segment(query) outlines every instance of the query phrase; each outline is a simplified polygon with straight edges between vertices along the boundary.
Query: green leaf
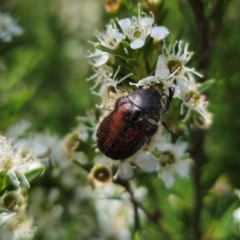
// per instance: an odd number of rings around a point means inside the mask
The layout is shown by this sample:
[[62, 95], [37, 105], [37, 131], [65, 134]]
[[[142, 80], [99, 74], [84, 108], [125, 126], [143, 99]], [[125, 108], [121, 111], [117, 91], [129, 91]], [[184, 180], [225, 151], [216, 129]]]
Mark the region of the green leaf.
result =
[[97, 43], [94, 47], [97, 49], [101, 50], [101, 51], [109, 53], [120, 57], [126, 60], [127, 60], [128, 57], [125, 53], [117, 51], [113, 49], [111, 49], [102, 45], [98, 44]]
[[129, 59], [128, 61], [127, 59], [127, 64], [134, 67], [139, 67], [139, 65], [137, 61], [133, 59]]
[[147, 59], [148, 55], [149, 57], [150, 50], [152, 46], [153, 40], [153, 39], [150, 35], [146, 38], [145, 43], [143, 50], [143, 58], [146, 59]]
[[130, 48], [130, 46], [129, 42], [123, 40], [121, 43], [122, 43], [123, 47], [128, 48]]
[[7, 187], [6, 182], [5, 178], [6, 180], [6, 171], [4, 171], [0, 173], [0, 192], [6, 188]]
[[33, 168], [35, 169], [29, 171], [25, 173], [25, 176], [29, 182], [33, 181], [35, 179], [39, 176], [41, 175], [45, 168], [44, 166], [40, 166], [36, 168]]
[[202, 93], [209, 89], [215, 82], [215, 80], [214, 79], [210, 79], [204, 82], [200, 85], [197, 86], [197, 90], [201, 93]]
[[15, 173], [16, 172], [10, 171], [5, 171], [2, 175], [1, 173], [0, 186], [0, 191], [6, 190], [7, 188], [16, 189], [20, 188], [20, 183]]
[[120, 25], [119, 24], [118, 20], [116, 19], [113, 20], [113, 21], [116, 25], [116, 26], [119, 31], [119, 32], [124, 34]]

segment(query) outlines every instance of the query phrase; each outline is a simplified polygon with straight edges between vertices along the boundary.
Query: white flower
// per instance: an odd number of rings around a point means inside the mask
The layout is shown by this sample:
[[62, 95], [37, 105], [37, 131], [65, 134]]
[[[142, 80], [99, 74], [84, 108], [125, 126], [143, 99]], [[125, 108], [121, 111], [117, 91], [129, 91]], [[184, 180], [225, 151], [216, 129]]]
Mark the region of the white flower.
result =
[[159, 77], [160, 79], [164, 79], [169, 78], [173, 80], [176, 79], [176, 81], [183, 81], [183, 80], [188, 82], [190, 81], [189, 76], [190, 73], [195, 73], [193, 74], [200, 76], [198, 77], [202, 77], [202, 75], [194, 70], [189, 68], [185, 66], [186, 64], [190, 59], [192, 55], [192, 53], [188, 51], [188, 44], [185, 45], [184, 50], [182, 47], [182, 43], [181, 41], [179, 42], [175, 42], [175, 44], [174, 44], [171, 52], [170, 53], [164, 45], [163, 49], [163, 53], [159, 56], [157, 64], [155, 76]]
[[[192, 53], [188, 53], [188, 44], [185, 45], [184, 51], [182, 51], [182, 42], [176, 42], [173, 47], [171, 53], [167, 50], [165, 46], [163, 47], [163, 51], [161, 55], [159, 55], [157, 62], [155, 74], [154, 76], [149, 76], [137, 82], [139, 83], [129, 83], [138, 87], [148, 86], [150, 85], [162, 83], [167, 90], [169, 86], [175, 88], [175, 92], [174, 97], [181, 98], [181, 91], [187, 89], [189, 83], [195, 83], [192, 73], [201, 77], [203, 76], [192, 69], [185, 66], [186, 63], [190, 60]], [[178, 48], [177, 53], [175, 50], [176, 46]]]
[[240, 208], [237, 208], [233, 213], [234, 220], [238, 223], [240, 223]]
[[[103, 239], [108, 239], [108, 236], [111, 236], [117, 239], [122, 240], [128, 240], [132, 239], [131, 234], [129, 230], [134, 224], [133, 220], [134, 218], [134, 210], [131, 201], [131, 197], [127, 191], [121, 186], [116, 184], [111, 183], [103, 187], [103, 188], [95, 190], [93, 195], [95, 208], [96, 208], [97, 218], [99, 225], [102, 231], [102, 235]], [[136, 199], [140, 200], [140, 201], [144, 199], [147, 193], [145, 188], [136, 188], [138, 189], [133, 189], [133, 193]], [[144, 220], [144, 215], [142, 211], [138, 209], [139, 215], [141, 220]]]
[[14, 144], [17, 140], [18, 139], [26, 134], [27, 130], [31, 127], [32, 123], [26, 120], [21, 120], [19, 121], [8, 129], [5, 135], [6, 137], [11, 139]]
[[159, 133], [160, 134], [156, 134], [155, 141], [153, 144], [155, 148], [159, 151], [158, 162], [159, 160], [158, 171], [158, 175], [162, 178], [164, 182], [166, 187], [170, 187], [173, 185], [174, 181], [174, 174], [178, 174], [182, 177], [186, 177], [188, 174], [189, 164], [189, 160], [190, 160], [188, 156], [185, 152], [187, 147], [187, 143], [186, 142], [178, 141], [174, 144], [168, 142], [166, 138]]
[[[31, 227], [33, 222], [32, 219], [25, 216], [25, 214], [12, 214], [10, 218], [3, 224], [0, 224], [0, 239], [5, 240], [11, 240], [32, 239], [35, 229]], [[0, 221], [3, 216], [1, 216], [5, 213], [1, 213], [0, 216]]]
[[[110, 97], [110, 93], [111, 91], [116, 93], [117, 95], [118, 89], [118, 85], [134, 73], [130, 73], [118, 80], [116, 78], [120, 70], [120, 65], [114, 74], [113, 73], [113, 69], [105, 64], [95, 70], [95, 74], [91, 76], [91, 77], [87, 79], [88, 81], [91, 80], [95, 79], [95, 84], [92, 88], [92, 93], [97, 95], [101, 97], [103, 102], [101, 106], [100, 105], [101, 109], [105, 104], [104, 103], [105, 101], [106, 105], [110, 105], [108, 103]], [[98, 85], [102, 85], [97, 93], [94, 89], [98, 87]]]
[[126, 160], [122, 161], [120, 161], [119, 164], [118, 169], [114, 177], [117, 178], [119, 177], [123, 179], [127, 180], [132, 178], [134, 174], [132, 165]]
[[20, 186], [20, 182], [17, 180], [19, 179], [26, 184], [27, 187], [29, 187], [29, 183], [24, 174], [28, 169], [29, 165], [32, 161], [31, 154], [28, 154], [24, 157], [21, 151], [21, 150], [16, 151], [16, 147], [12, 147], [7, 141], [4, 137], [0, 136], [0, 173], [2, 172], [6, 172], [6, 175], [7, 173], [9, 179], [11, 179], [12, 183], [16, 185], [16, 186]]
[[151, 37], [155, 39], [159, 39], [161, 40], [165, 38], [169, 33], [168, 29], [166, 27], [160, 26], [155, 26], [157, 27], [153, 27], [151, 33]]
[[104, 164], [109, 166], [118, 165], [118, 167], [117, 171], [114, 176], [114, 178], [119, 178], [127, 180], [133, 178], [134, 174], [134, 168], [131, 164], [132, 162], [135, 166], [136, 165], [142, 169], [144, 171], [149, 173], [152, 172], [156, 171], [158, 166], [158, 160], [151, 153], [144, 150], [139, 150], [137, 153], [127, 159], [123, 160], [112, 160], [104, 155], [97, 155], [94, 160], [97, 164], [98, 163]]
[[104, 155], [99, 153], [95, 158], [94, 161], [96, 163], [103, 164], [112, 167], [113, 165], [117, 165], [118, 167], [117, 171], [114, 177], [115, 178], [119, 177], [123, 179], [130, 179], [132, 178], [134, 174], [133, 170], [133, 166], [129, 163], [129, 159], [123, 160], [125, 161], [116, 160], [112, 160]]
[[4, 13], [0, 13], [0, 39], [4, 42], [9, 42], [11, 41], [13, 36], [17, 36], [22, 34], [23, 32], [22, 28], [17, 25], [10, 15]]
[[90, 64], [94, 66], [95, 67], [99, 67], [106, 63], [110, 59], [110, 55], [106, 52], [102, 51], [98, 49], [96, 49], [93, 53], [89, 53], [89, 55], [87, 57], [91, 59]]
[[149, 173], [157, 170], [158, 164], [157, 158], [154, 157], [151, 153], [146, 151], [147, 150], [139, 150], [137, 153], [132, 156], [132, 162], [136, 164], [138, 166], [144, 171]]
[[95, 89], [99, 84], [103, 85], [101, 84], [106, 81], [104, 80], [110, 78], [113, 76], [113, 69], [105, 64], [99, 67], [100, 68], [96, 68], [94, 69], [95, 73], [92, 76], [87, 79], [87, 81], [89, 81], [95, 79], [95, 85], [91, 88], [92, 90]]
[[117, 28], [114, 23], [107, 25], [107, 27], [106, 34], [103, 34], [97, 31], [95, 35], [99, 41], [100, 44], [107, 47], [111, 49], [116, 49], [121, 42], [121, 41], [125, 39], [125, 35], [119, 32]]
[[154, 22], [154, 17], [146, 17], [145, 13], [143, 18], [142, 16], [141, 18], [140, 5], [138, 5], [138, 6], [138, 17], [133, 16], [130, 20], [129, 18], [123, 19], [118, 21], [120, 26], [121, 26], [123, 32], [127, 37], [130, 41], [130, 47], [133, 49], [138, 49], [144, 46], [146, 38], [150, 35], [152, 38], [159, 39], [164, 39], [169, 33], [169, 31], [164, 27], [152, 27], [152, 26]]
[[40, 158], [49, 157], [50, 149], [50, 143], [52, 140], [50, 135], [37, 133], [36, 134], [32, 134], [28, 137], [23, 139], [18, 140], [18, 145], [22, 144], [22, 151], [24, 151], [26, 153], [31, 153], [31, 155], [37, 157], [35, 158]]
[[34, 232], [34, 230], [32, 227], [32, 219], [28, 218], [25, 214], [26, 205], [27, 205], [26, 197], [23, 195], [21, 190], [17, 190], [19, 191], [13, 191], [5, 192], [4, 194], [0, 199], [0, 206], [1, 210], [0, 217], [0, 237], [5, 237], [2, 239], [12, 239], [10, 240], [26, 239], [31, 238]]
[[181, 99], [182, 99], [181, 113], [183, 114], [184, 108], [185, 105], [188, 109], [188, 111], [184, 120], [184, 121], [187, 119], [191, 112], [193, 112], [194, 116], [194, 120], [195, 124], [199, 126], [199, 127], [206, 128], [210, 126], [212, 122], [212, 114], [208, 112], [207, 108], [208, 102], [204, 100], [206, 99], [205, 95], [201, 95], [197, 90], [197, 86], [195, 83], [191, 83], [186, 85], [189, 87], [181, 87], [182, 95]]
[[[107, 25], [107, 30], [105, 34], [101, 33], [97, 31], [95, 35], [97, 38], [99, 42], [96, 44], [99, 44], [110, 49], [116, 49], [123, 39], [125, 39], [125, 35], [119, 32], [113, 22], [111, 25]], [[114, 62], [114, 59], [112, 55], [104, 51], [102, 51], [98, 49], [96, 49], [93, 53], [89, 53], [89, 54], [87, 57], [91, 59], [90, 64], [97, 68], [103, 65], [109, 61]]]

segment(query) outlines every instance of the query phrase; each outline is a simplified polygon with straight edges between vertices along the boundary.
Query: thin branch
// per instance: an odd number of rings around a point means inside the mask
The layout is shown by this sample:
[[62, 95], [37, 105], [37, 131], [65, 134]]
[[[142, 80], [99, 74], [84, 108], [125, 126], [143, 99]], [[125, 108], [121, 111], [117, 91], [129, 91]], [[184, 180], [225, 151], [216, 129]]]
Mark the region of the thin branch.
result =
[[191, 151], [191, 155], [194, 160], [195, 164], [193, 167], [193, 178], [194, 182], [195, 200], [194, 208], [193, 213], [193, 233], [195, 238], [193, 239], [198, 240], [202, 239], [201, 224], [201, 213], [203, 205], [204, 189], [204, 187], [201, 182], [201, 178], [202, 168], [203, 166], [206, 162], [206, 156], [204, 151], [204, 147], [205, 133], [204, 131], [200, 129], [196, 129], [193, 134], [194, 136], [198, 136], [199, 137], [195, 140], [193, 150]]
[[124, 187], [126, 191], [130, 194], [131, 198], [131, 201], [134, 207], [134, 213], [137, 212], [135, 216], [135, 230], [139, 230], [140, 226], [139, 216], [138, 213], [138, 209], [140, 209], [144, 212], [147, 217], [149, 221], [156, 225], [157, 228], [161, 233], [164, 238], [165, 239], [169, 240], [173, 239], [171, 235], [165, 230], [160, 221], [160, 214], [157, 210], [153, 213], [148, 212], [142, 205], [142, 204], [135, 199], [134, 196], [133, 192], [130, 186], [130, 182], [128, 181], [123, 180], [119, 178], [116, 179], [114, 179], [113, 182]]

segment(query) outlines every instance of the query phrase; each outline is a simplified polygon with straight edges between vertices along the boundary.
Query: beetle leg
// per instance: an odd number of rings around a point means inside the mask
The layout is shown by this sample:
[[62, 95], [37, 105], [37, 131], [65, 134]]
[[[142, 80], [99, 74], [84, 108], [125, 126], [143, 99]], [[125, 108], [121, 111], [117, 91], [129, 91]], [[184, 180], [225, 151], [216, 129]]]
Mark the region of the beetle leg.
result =
[[171, 131], [165, 122], [161, 121], [162, 125], [166, 128], [168, 132], [174, 135], [175, 135], [175, 133]]
[[174, 88], [169, 87], [169, 96], [166, 97], [168, 98], [166, 103], [164, 107], [161, 112], [161, 114], [162, 114], [168, 110], [170, 106], [170, 103], [174, 94]]

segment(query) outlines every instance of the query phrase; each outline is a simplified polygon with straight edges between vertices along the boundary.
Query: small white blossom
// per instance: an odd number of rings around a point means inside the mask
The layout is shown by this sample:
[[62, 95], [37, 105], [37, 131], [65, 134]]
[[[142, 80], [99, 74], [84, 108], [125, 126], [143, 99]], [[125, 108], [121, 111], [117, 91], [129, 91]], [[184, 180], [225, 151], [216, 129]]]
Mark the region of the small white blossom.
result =
[[101, 86], [106, 84], [102, 84], [105, 83], [105, 79], [111, 78], [113, 75], [113, 69], [105, 64], [103, 65], [98, 68], [94, 68], [95, 73], [90, 77], [86, 80], [88, 81], [93, 80], [95, 80], [95, 83], [94, 86], [90, 89], [94, 90], [97, 86], [101, 84]]
[[41, 158], [48, 157], [50, 152], [50, 146], [49, 142], [51, 141], [50, 136], [45, 134], [29, 134], [31, 135], [26, 138], [20, 139], [17, 141], [18, 145], [22, 144], [22, 151], [24, 151], [26, 153], [31, 153], [31, 155], [37, 158]]
[[9, 42], [11, 41], [13, 36], [18, 36], [22, 34], [23, 32], [22, 28], [16, 24], [16, 23], [11, 16], [5, 13], [1, 13], [0, 11], [0, 39], [4, 42]]
[[126, 160], [119, 162], [119, 164], [118, 169], [114, 177], [119, 177], [126, 180], [131, 179], [133, 177], [134, 173], [132, 165]]
[[[102, 231], [103, 239], [108, 239], [108, 235], [120, 240], [128, 240], [132, 239], [131, 234], [129, 230], [134, 224], [134, 212], [131, 201], [131, 197], [127, 191], [121, 186], [113, 183], [109, 183], [109, 184], [100, 189], [95, 189], [93, 197], [94, 203], [95, 209], [96, 207], [97, 219], [100, 227]], [[137, 200], [144, 200], [147, 192], [145, 188], [137, 188], [133, 189], [133, 193]], [[142, 211], [139, 208], [138, 210], [141, 221], [145, 219]]]
[[207, 108], [208, 104], [205, 95], [200, 94], [197, 90], [197, 85], [193, 83], [189, 84], [188, 83], [188, 87], [182, 88], [182, 95], [181, 99], [182, 99], [181, 113], [183, 114], [184, 108], [185, 105], [188, 109], [185, 119], [186, 120], [191, 112], [192, 111], [193, 111], [195, 124], [199, 126], [201, 125], [204, 129], [210, 126], [212, 122], [212, 114], [208, 112]]
[[[11, 215], [11, 216], [5, 223], [0, 225], [0, 239], [5, 240], [13, 240], [32, 239], [33, 236], [35, 231], [35, 228], [32, 227], [33, 221], [30, 217], [29, 219], [25, 214], [15, 214], [15, 213]], [[0, 220], [2, 217], [3, 213], [0, 214]]]
[[143, 17], [141, 17], [141, 14], [140, 5], [138, 5], [138, 17], [133, 16], [130, 20], [130, 18], [122, 19], [118, 21], [120, 26], [121, 26], [123, 32], [127, 37], [130, 41], [130, 47], [133, 49], [138, 49], [144, 46], [146, 38], [150, 35], [152, 38], [159, 39], [164, 39], [169, 33], [169, 31], [164, 27], [152, 27], [153, 23], [154, 23], [154, 19], [153, 14], [151, 17], [147, 17], [145, 13]]
[[[186, 44], [184, 50], [182, 48], [182, 42], [176, 42], [173, 47], [171, 52], [168, 51], [164, 45], [162, 53], [159, 57], [157, 61], [155, 75], [147, 77], [141, 80], [136, 83], [129, 83], [138, 87], [148, 86], [149, 85], [162, 83], [166, 89], [169, 87], [169, 84], [176, 89], [175, 93], [175, 97], [181, 98], [180, 93], [181, 90], [185, 90], [187, 88], [187, 84], [191, 83], [195, 83], [192, 73], [202, 78], [202, 75], [194, 70], [187, 67], [184, 65], [191, 59], [192, 53], [188, 53], [188, 44]], [[177, 53], [175, 50], [176, 46], [178, 49]], [[174, 79], [176, 83], [173, 84]]]
[[234, 220], [238, 223], [240, 223], [240, 207], [238, 208], [233, 212], [233, 216]]
[[94, 162], [97, 163], [104, 164], [111, 167], [115, 165], [119, 166], [118, 167], [117, 171], [115, 174], [114, 178], [118, 178], [119, 177], [123, 179], [130, 179], [132, 178], [134, 174], [133, 170], [133, 166], [130, 164], [129, 159], [123, 160], [124, 161], [116, 160], [112, 160], [104, 155], [100, 154], [95, 157]]
[[0, 199], [0, 210], [1, 208], [0, 217], [0, 239], [7, 239], [11, 240], [26, 239], [30, 238], [33, 236], [34, 230], [32, 227], [32, 219], [27, 217], [25, 213], [27, 203], [26, 199], [27, 198], [23, 195], [21, 190], [17, 190], [19, 191], [15, 191], [5, 192], [4, 194]]
[[[105, 34], [101, 33], [97, 31], [95, 35], [97, 38], [99, 42], [96, 44], [99, 44], [110, 49], [116, 49], [123, 39], [125, 39], [125, 35], [119, 32], [113, 22], [112, 25], [107, 25], [107, 30]], [[91, 59], [90, 64], [97, 68], [102, 66], [109, 61], [114, 62], [114, 60], [113, 55], [110, 54], [104, 51], [97, 49], [92, 53], [89, 53], [89, 55], [87, 57]]]
[[[110, 96], [110, 92], [113, 91], [117, 94], [118, 90], [118, 85], [130, 76], [133, 74], [131, 73], [130, 73], [118, 80], [116, 78], [120, 70], [120, 65], [114, 74], [112, 68], [111, 68], [105, 64], [98, 69], [96, 69], [96, 73], [89, 78], [87, 79], [90, 80], [95, 79], [95, 84], [92, 88], [92, 93], [97, 95], [101, 97], [103, 101], [102, 105], [100, 106], [101, 108], [105, 105], [104, 103], [106, 100], [106, 105], [108, 105], [108, 103]], [[100, 88], [98, 92], [97, 92], [93, 89], [97, 88], [98, 85], [100, 85]]]
[[106, 52], [102, 51], [98, 49], [96, 49], [93, 53], [89, 53], [89, 55], [87, 57], [91, 59], [90, 64], [94, 66], [95, 67], [99, 67], [106, 63], [110, 59], [110, 55]]
[[7, 141], [4, 137], [0, 136], [0, 174], [1, 172], [5, 172], [9, 175], [8, 176], [15, 184], [20, 185], [20, 182], [17, 180], [20, 179], [26, 183], [28, 187], [30, 185], [29, 184], [24, 174], [28, 169], [29, 165], [32, 161], [31, 154], [28, 154], [24, 157], [21, 151], [22, 150], [16, 150], [16, 147], [12, 147]]
[[132, 162], [133, 162], [143, 170], [143, 171], [148, 172], [153, 172], [157, 170], [158, 164], [157, 158], [154, 157], [151, 153], [146, 151], [147, 150], [140, 150], [135, 154], [134, 154], [132, 158]]
[[107, 25], [107, 29], [105, 34], [103, 34], [97, 31], [95, 35], [99, 41], [100, 44], [107, 47], [111, 49], [116, 49], [121, 42], [121, 41], [125, 39], [125, 35], [119, 32], [117, 28], [114, 23]]
[[166, 187], [170, 187], [173, 185], [174, 181], [174, 174], [178, 174], [182, 177], [184, 177], [188, 176], [189, 164], [190, 159], [186, 153], [187, 144], [186, 142], [178, 141], [174, 144], [170, 143], [159, 131], [159, 135], [158, 132], [155, 137], [155, 141], [153, 145], [159, 152], [158, 161], [159, 162], [158, 167], [158, 174], [163, 180], [166, 186]]
[[27, 130], [31, 127], [32, 123], [26, 120], [21, 120], [19, 121], [8, 129], [5, 135], [6, 137], [11, 139], [14, 144], [17, 140], [18, 139], [26, 134]]
[[157, 76], [162, 79], [164, 79], [169, 78], [173, 80], [176, 79], [176, 81], [185, 81], [189, 82], [190, 80], [188, 75], [192, 73], [199, 76], [200, 77], [202, 77], [202, 75], [194, 70], [185, 66], [186, 64], [190, 59], [192, 55], [192, 52], [188, 52], [188, 44], [185, 45], [184, 50], [182, 47], [182, 43], [181, 41], [179, 42], [175, 42], [175, 43], [172, 48], [172, 52], [169, 52], [165, 46], [164, 46], [162, 54], [159, 56], [157, 64], [155, 76]]
[[123, 160], [112, 160], [104, 155], [97, 155], [94, 160], [97, 164], [98, 163], [104, 164], [109, 166], [118, 165], [118, 167], [117, 172], [116, 172], [114, 177], [117, 178], [119, 177], [126, 180], [131, 179], [134, 175], [134, 167], [130, 164], [133, 163], [139, 167], [144, 171], [149, 173], [152, 172], [156, 171], [158, 166], [158, 160], [149, 152], [147, 152], [143, 150], [139, 150], [137, 153], [127, 159]]
[[151, 33], [151, 37], [155, 39], [159, 39], [161, 40], [165, 38], [169, 33], [168, 29], [166, 27], [160, 26], [159, 27], [157, 26], [155, 27], [153, 27]]

